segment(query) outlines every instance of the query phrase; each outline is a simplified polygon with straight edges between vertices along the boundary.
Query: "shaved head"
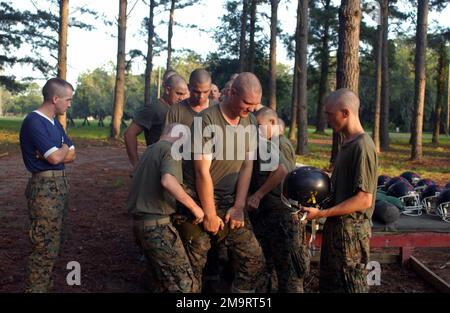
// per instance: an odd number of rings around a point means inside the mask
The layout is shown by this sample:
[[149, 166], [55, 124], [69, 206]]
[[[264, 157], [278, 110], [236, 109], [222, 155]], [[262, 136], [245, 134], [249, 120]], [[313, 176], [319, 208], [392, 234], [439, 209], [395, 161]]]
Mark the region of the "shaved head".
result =
[[209, 72], [204, 69], [196, 69], [190, 74], [189, 81], [189, 85], [191, 86], [196, 84], [200, 84], [211, 83], [211, 76]]
[[166, 80], [165, 85], [167, 87], [174, 88], [180, 86], [187, 86], [186, 81], [180, 76], [181, 75], [175, 74], [171, 76]]
[[164, 73], [162, 78], [163, 82], [166, 82], [168, 78], [169, 78], [174, 75], [177, 75], [178, 74], [175, 70], [171, 69], [169, 69], [164, 72], [166, 73]]
[[258, 78], [252, 73], [248, 72], [244, 72], [240, 74], [239, 74], [234, 80], [231, 88], [235, 90], [238, 94], [242, 95], [245, 93], [251, 93], [259, 95], [263, 94], [262, 93], [262, 87], [260, 82]]
[[271, 119], [275, 121], [275, 123], [278, 123], [278, 116], [276, 112], [272, 109], [268, 107], [263, 107], [258, 111], [256, 113], [256, 117], [258, 121], [266, 121], [271, 120]]
[[359, 112], [360, 101], [357, 95], [351, 90], [347, 88], [341, 88], [331, 93], [325, 100], [325, 105], [330, 108], [333, 108], [339, 110], [346, 108], [350, 111], [357, 117]]
[[49, 101], [55, 96], [56, 96], [60, 97], [64, 95], [66, 91], [66, 89], [70, 89], [74, 92], [74, 89], [72, 85], [66, 81], [62, 79], [58, 78], [53, 78], [48, 80], [42, 89], [42, 93], [45, 101]]

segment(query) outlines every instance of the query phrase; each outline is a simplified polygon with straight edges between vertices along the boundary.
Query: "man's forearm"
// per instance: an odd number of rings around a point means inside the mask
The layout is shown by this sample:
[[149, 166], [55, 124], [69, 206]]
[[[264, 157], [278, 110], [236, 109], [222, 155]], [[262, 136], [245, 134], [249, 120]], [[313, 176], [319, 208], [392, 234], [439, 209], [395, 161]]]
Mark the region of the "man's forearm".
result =
[[253, 162], [251, 161], [243, 164], [243, 166], [240, 171], [237, 186], [236, 197], [235, 201], [234, 206], [239, 209], [244, 209], [246, 200], [251, 179], [252, 172], [253, 168]]
[[75, 148], [71, 149], [70, 148], [64, 160], [64, 163], [70, 163], [74, 161], [75, 159]]
[[129, 160], [133, 167], [137, 164], [139, 159], [138, 156], [138, 148], [137, 150], [138, 144], [137, 138], [136, 136], [131, 134], [127, 134], [125, 137], [125, 141], [126, 149]]
[[195, 202], [184, 190], [175, 177], [169, 174], [166, 174], [162, 177], [161, 182], [162, 186], [168, 191], [170, 195], [174, 197], [174, 198], [185, 206], [192, 211], [198, 207], [198, 206]]
[[50, 164], [57, 165], [63, 163], [66, 157], [69, 152], [69, 148], [66, 144], [62, 144], [61, 148], [50, 154], [46, 159]]
[[202, 173], [196, 172], [196, 188], [205, 216], [213, 216], [217, 214], [214, 201], [214, 191], [212, 179], [209, 173]]
[[337, 216], [347, 215], [356, 212], [364, 212], [367, 208], [371, 206], [372, 202], [372, 194], [361, 192], [357, 192], [359, 193], [350, 198], [329, 209], [323, 210], [319, 212], [319, 218]]
[[258, 190], [255, 194], [256, 194], [261, 198], [262, 198], [268, 193], [280, 184], [284, 178], [288, 173], [286, 169], [285, 169], [283, 165], [279, 165], [279, 167], [269, 175], [268, 179], [265, 182]]

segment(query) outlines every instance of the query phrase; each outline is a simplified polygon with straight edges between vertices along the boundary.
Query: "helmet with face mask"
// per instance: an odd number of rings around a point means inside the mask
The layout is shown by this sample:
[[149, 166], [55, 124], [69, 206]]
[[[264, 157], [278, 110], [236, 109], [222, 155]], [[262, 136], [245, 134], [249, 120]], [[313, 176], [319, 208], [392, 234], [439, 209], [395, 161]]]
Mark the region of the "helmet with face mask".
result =
[[443, 189], [441, 186], [437, 185], [431, 185], [427, 187], [426, 187], [420, 195], [421, 200], [423, 206], [428, 214], [433, 215], [438, 215], [436, 211], [437, 205], [437, 198], [442, 191]]
[[399, 199], [403, 203], [404, 207], [402, 214], [413, 216], [421, 216], [423, 208], [420, 201], [419, 195], [409, 183], [404, 181], [400, 181], [388, 187], [387, 195], [395, 197]]
[[414, 187], [415, 191], [419, 192], [419, 193], [423, 191], [429, 186], [437, 184], [432, 180], [430, 179], [422, 179], [417, 182], [417, 183]]
[[380, 175], [378, 176], [377, 185], [377, 189], [383, 189], [387, 182], [388, 183], [390, 181], [391, 177], [386, 175]]
[[441, 217], [443, 221], [448, 222], [450, 223], [450, 189], [443, 189], [445, 190], [441, 191], [437, 198], [437, 205], [436, 210], [437, 214]]
[[400, 176], [404, 178], [413, 186], [415, 186], [416, 185], [419, 180], [420, 182], [421, 177], [417, 174], [413, 172], [408, 171], [403, 173]]

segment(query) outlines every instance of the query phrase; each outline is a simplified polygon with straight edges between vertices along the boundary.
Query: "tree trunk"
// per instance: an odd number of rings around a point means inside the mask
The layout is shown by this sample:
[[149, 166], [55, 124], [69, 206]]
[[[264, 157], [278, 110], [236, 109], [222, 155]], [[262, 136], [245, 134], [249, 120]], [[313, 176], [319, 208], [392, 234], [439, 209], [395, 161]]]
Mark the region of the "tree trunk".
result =
[[[359, 70], [359, 36], [361, 15], [360, 2], [359, 0], [342, 0], [339, 12], [339, 21], [338, 44], [337, 59], [336, 82], [336, 89], [344, 88], [348, 88], [358, 94]], [[333, 144], [330, 162], [333, 163], [343, 141], [343, 135], [339, 134], [333, 133]]]
[[248, 0], [243, 0], [243, 6], [241, 19], [241, 23], [240, 44], [240, 48], [239, 61], [240, 65], [239, 70], [240, 72], [244, 72], [245, 70], [246, 54], [246, 28], [247, 24], [248, 8]]
[[308, 107], [307, 98], [307, 55], [308, 33], [308, 0], [298, 0], [297, 21], [296, 55], [299, 59], [299, 68], [295, 69], [298, 71], [299, 78], [298, 85], [299, 90], [298, 93], [298, 112], [297, 116], [298, 120], [298, 126], [297, 146], [296, 153], [300, 155], [306, 155], [308, 152], [308, 148], [307, 144], [308, 140], [308, 136], [307, 132], [308, 126], [307, 111]]
[[150, 0], [150, 6], [148, 25], [147, 24], [148, 30], [148, 49], [146, 59], [145, 81], [144, 100], [145, 105], [148, 106], [151, 104], [151, 80], [153, 65], [152, 61], [153, 57], [154, 30], [154, 9], [156, 5], [155, 0]]
[[436, 103], [434, 115], [435, 115], [434, 120], [434, 126], [433, 130], [432, 143], [437, 145], [439, 144], [439, 140], [441, 121], [441, 117], [443, 105], [445, 85], [445, 80], [446, 76], [445, 69], [445, 55], [446, 57], [445, 48], [445, 44], [443, 39], [440, 44], [439, 51], [439, 55], [437, 75], [437, 88]]
[[251, 0], [250, 11], [250, 21], [249, 40], [248, 61], [248, 71], [253, 72], [254, 72], [255, 60], [255, 34], [256, 16], [257, 4], [257, 0]]
[[[69, 0], [59, 0], [60, 8], [59, 31], [58, 54], [58, 72], [57, 74], [59, 78], [66, 80], [67, 70], [67, 51], [68, 29], [69, 3]], [[66, 113], [62, 114], [64, 115], [59, 115], [58, 119], [65, 131], [66, 130], [67, 124]]]
[[120, 137], [121, 122], [123, 114], [124, 101], [125, 89], [125, 53], [126, 31], [126, 20], [127, 0], [119, 0], [119, 9], [118, 32], [118, 46], [117, 59], [116, 78], [114, 96], [114, 104], [112, 121], [111, 128], [111, 137], [116, 139]]
[[276, 55], [277, 33], [277, 16], [278, 6], [279, 0], [271, 0], [271, 22], [270, 26], [271, 30], [270, 47], [270, 59], [269, 70], [270, 74], [269, 79], [269, 107], [276, 111]]
[[450, 62], [448, 65], [447, 72], [448, 70], [447, 91], [447, 113], [445, 127], [445, 133], [447, 137], [449, 135], [450, 121]]
[[390, 105], [389, 98], [389, 62], [388, 41], [389, 23], [388, 19], [389, 13], [388, 6], [389, 8], [388, 1], [390, 0], [380, 0], [381, 17], [382, 39], [382, 45], [381, 86], [380, 130], [380, 149], [383, 151], [388, 151], [390, 142], [389, 135], [389, 109]]
[[[316, 133], [325, 133], [325, 129], [327, 123], [325, 114], [323, 110], [324, 103], [323, 103], [325, 96], [328, 91], [328, 83], [329, 61], [329, 33], [330, 21], [328, 17], [324, 22], [324, 27], [322, 40], [321, 59], [321, 70], [319, 86], [317, 106], [316, 119]], [[327, 0], [324, 7], [324, 12], [329, 10], [331, 0]]]
[[174, 21], [174, 16], [176, 0], [171, 0], [170, 14], [168, 28], [168, 40], [167, 55], [167, 59], [166, 70], [170, 69], [171, 67], [172, 44], [173, 31]]
[[298, 67], [299, 67], [298, 63], [298, 59], [299, 58], [295, 57], [294, 71], [293, 78], [292, 90], [291, 111], [291, 120], [290, 127], [288, 135], [289, 139], [293, 141], [296, 140], [296, 134], [297, 122], [298, 100], [298, 79], [299, 81], [298, 72], [299, 72]]
[[415, 94], [414, 99], [413, 122], [411, 137], [411, 160], [419, 160], [423, 157], [422, 142], [423, 118], [425, 94], [425, 57], [427, 41], [426, 42], [427, 31], [428, 9], [428, 0], [418, 0], [418, 14], [417, 18], [416, 41], [415, 73]]
[[377, 31], [377, 41], [375, 45], [374, 44], [375, 50], [375, 57], [376, 77], [375, 90], [374, 113], [374, 122], [372, 135], [376, 150], [378, 154], [380, 151], [380, 120], [381, 98], [381, 88], [382, 80], [381, 76], [382, 68], [382, 52], [383, 32], [382, 25], [379, 25]]

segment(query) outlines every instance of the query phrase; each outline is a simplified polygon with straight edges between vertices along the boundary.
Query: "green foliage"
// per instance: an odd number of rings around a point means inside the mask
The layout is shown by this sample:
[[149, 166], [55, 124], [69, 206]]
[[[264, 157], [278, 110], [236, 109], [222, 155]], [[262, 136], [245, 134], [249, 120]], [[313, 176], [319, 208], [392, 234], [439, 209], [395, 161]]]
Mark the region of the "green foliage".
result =
[[[45, 0], [39, 0], [35, 11], [24, 10], [22, 11], [15, 8], [10, 1], [4, 1], [0, 2], [0, 72], [6, 68], [11, 67], [17, 64], [28, 64], [40, 72], [47, 78], [51, 76], [56, 76], [56, 68], [57, 56], [54, 55], [54, 51], [58, 51], [59, 6], [59, 1]], [[10, 91], [18, 91], [22, 90], [26, 87], [23, 83], [17, 82], [15, 76], [10, 76], [0, 75], [0, 84]], [[75, 27], [88, 30], [93, 30], [93, 26], [84, 22], [78, 16], [75, 18], [70, 16], [69, 27]], [[86, 8], [77, 8], [81, 15], [87, 14], [96, 18], [98, 13]], [[26, 47], [30, 49], [28, 54], [24, 56], [20, 56], [18, 52], [21, 47]], [[45, 5], [50, 6], [50, 10], [44, 9]], [[49, 59], [47, 55], [53, 57]]]
[[189, 78], [191, 72], [196, 69], [205, 67], [204, 61], [200, 55], [192, 51], [186, 51], [173, 57], [171, 64], [172, 68], [174, 68], [178, 73], [181, 76], [188, 82]]
[[[115, 74], [112, 67], [108, 70], [107, 68], [98, 68], [91, 72], [84, 73], [79, 76], [76, 90], [74, 94], [71, 112], [73, 117], [83, 118], [89, 116], [99, 117], [111, 115], [112, 111], [113, 99], [115, 80]], [[144, 78], [140, 75], [135, 75], [127, 74], [125, 81], [125, 99], [124, 114], [126, 119], [133, 116], [135, 110], [139, 107], [143, 105], [144, 83]], [[157, 77], [155, 73], [153, 77]]]
[[5, 114], [18, 115], [22, 116], [36, 109], [40, 106], [42, 102], [42, 98], [41, 89], [36, 83], [32, 83], [28, 85], [26, 89], [20, 92], [13, 96], [9, 93], [5, 94], [2, 100], [4, 100], [4, 110]]

